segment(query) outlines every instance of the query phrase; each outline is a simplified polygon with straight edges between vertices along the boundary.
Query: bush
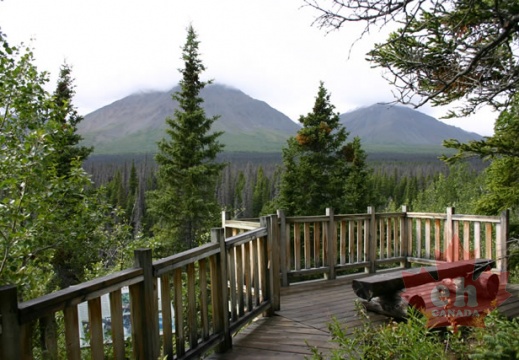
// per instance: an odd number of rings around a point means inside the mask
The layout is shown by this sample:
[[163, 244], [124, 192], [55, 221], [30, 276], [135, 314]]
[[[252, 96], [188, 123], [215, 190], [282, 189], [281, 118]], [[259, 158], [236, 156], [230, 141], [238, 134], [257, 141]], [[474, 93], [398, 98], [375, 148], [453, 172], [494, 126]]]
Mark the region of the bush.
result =
[[311, 348], [313, 360], [320, 360], [329, 359], [334, 360], [354, 358], [363, 359], [517, 359], [519, 355], [519, 322], [517, 318], [510, 321], [502, 316], [496, 311], [491, 312], [485, 319], [485, 327], [481, 328], [463, 327], [435, 329], [431, 329], [426, 326], [427, 319], [419, 312], [414, 310], [409, 312], [407, 321], [403, 322], [392, 321], [384, 325], [375, 326], [370, 321], [369, 316], [363, 306], [357, 301], [356, 306], [357, 314], [362, 320], [363, 325], [354, 329], [350, 335], [347, 328], [335, 319], [329, 324], [332, 340], [337, 346], [326, 356], [315, 347]]

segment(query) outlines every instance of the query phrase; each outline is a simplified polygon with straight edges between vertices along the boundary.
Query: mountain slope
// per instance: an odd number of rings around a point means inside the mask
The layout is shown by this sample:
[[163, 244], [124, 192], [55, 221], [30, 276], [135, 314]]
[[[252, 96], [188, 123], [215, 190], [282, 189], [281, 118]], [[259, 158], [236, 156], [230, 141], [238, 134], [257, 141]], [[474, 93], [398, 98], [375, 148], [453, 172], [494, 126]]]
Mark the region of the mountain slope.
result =
[[[171, 99], [171, 93], [179, 88], [175, 88], [166, 92], [144, 92], [131, 95], [86, 115], [84, 120], [80, 123], [78, 131], [84, 138], [84, 145], [94, 145], [96, 154], [156, 153], [156, 143], [165, 136], [165, 118], [173, 116], [177, 103]], [[388, 152], [439, 153], [445, 150], [441, 145], [443, 140], [455, 138], [463, 142], [480, 139], [479, 135], [443, 123], [418, 111], [401, 106], [389, 106], [381, 103], [340, 115], [341, 121], [350, 133], [350, 140], [355, 136], [360, 136], [364, 148], [369, 152]], [[205, 99], [203, 105], [207, 116], [222, 115], [213, 125], [213, 131], [225, 131], [220, 140], [226, 145], [224, 152], [281, 152], [289, 136], [295, 136], [300, 126], [283, 114], [262, 101], [254, 99], [236, 89], [222, 85], [212, 85], [205, 88], [200, 95]]]
[[[79, 127], [78, 131], [84, 138], [84, 143], [95, 147], [96, 154], [150, 153], [156, 152], [156, 143], [164, 136], [165, 122], [166, 117], [173, 117], [174, 111], [178, 104], [171, 98], [171, 94], [179, 89], [177, 87], [168, 92], [149, 92], [133, 94], [95, 111], [85, 116]], [[286, 143], [286, 139], [296, 133], [299, 127], [285, 115], [271, 107], [265, 102], [254, 99], [240, 91], [223, 85], [212, 85], [205, 88], [200, 94], [204, 100], [203, 106], [207, 117], [220, 115], [219, 119], [213, 124], [213, 131], [225, 131], [220, 139], [226, 146], [224, 151], [279, 152]]]
[[340, 121], [350, 133], [350, 137], [359, 136], [363, 144], [369, 147], [390, 148], [414, 147], [441, 148], [443, 140], [454, 138], [463, 142], [481, 139], [480, 135], [466, 131], [454, 126], [448, 125], [418, 111], [401, 106], [378, 104], [377, 104], [340, 115]]
[[350, 138], [357, 136], [361, 138], [362, 146], [369, 152], [394, 152], [433, 153], [443, 153], [451, 151], [442, 146], [443, 140], [452, 139], [457, 139], [464, 143], [470, 140], [480, 140], [482, 136], [439, 121], [432, 117], [420, 112], [403, 106], [380, 104], [376, 104], [340, 115], [340, 121], [350, 133]]

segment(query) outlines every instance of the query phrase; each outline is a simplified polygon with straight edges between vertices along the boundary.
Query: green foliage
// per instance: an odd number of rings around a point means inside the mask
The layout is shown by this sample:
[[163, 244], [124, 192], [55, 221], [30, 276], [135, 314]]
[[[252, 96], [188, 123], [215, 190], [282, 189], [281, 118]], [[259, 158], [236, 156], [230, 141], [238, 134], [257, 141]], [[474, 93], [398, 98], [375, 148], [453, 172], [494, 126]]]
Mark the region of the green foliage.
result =
[[413, 211], [430, 212], [444, 212], [447, 207], [456, 207], [456, 212], [467, 214], [471, 214], [476, 212], [476, 205], [482, 194], [482, 186], [483, 178], [473, 170], [465, 162], [449, 166], [449, 172], [445, 175], [441, 173], [430, 183], [424, 191], [418, 194], [416, 199], [411, 204]]
[[199, 76], [205, 69], [199, 57], [199, 42], [193, 27], [189, 25], [187, 37], [182, 56], [185, 65], [181, 71], [180, 91], [175, 93], [172, 97], [179, 102], [179, 108], [175, 110], [174, 117], [166, 119], [168, 137], [158, 143], [159, 151], [155, 157], [159, 167], [157, 173], [158, 189], [149, 193], [149, 210], [155, 221], [153, 232], [162, 244], [163, 255], [192, 248], [209, 239], [208, 230], [217, 222], [219, 210], [215, 195], [216, 183], [224, 165], [214, 160], [223, 147], [218, 141], [221, 132], [210, 133], [211, 127], [218, 117], [207, 118], [201, 105], [203, 101], [199, 93], [208, 83], [200, 80]]
[[494, 311], [487, 315], [485, 319], [485, 327], [477, 328], [461, 328], [429, 329], [426, 324], [428, 320], [420, 313], [412, 309], [408, 312], [408, 321], [400, 322], [391, 322], [385, 325], [375, 325], [371, 322], [367, 313], [363, 306], [357, 301], [356, 306], [358, 316], [363, 323], [351, 332], [335, 319], [329, 325], [329, 329], [332, 335], [332, 342], [336, 344], [329, 356], [324, 356], [317, 347], [311, 348], [313, 360], [332, 359], [336, 360], [353, 358], [364, 359], [516, 359], [519, 353], [519, 319], [508, 320]]
[[345, 180], [343, 204], [343, 213], [364, 213], [368, 206], [372, 205], [376, 195], [371, 190], [371, 176], [372, 172], [367, 168], [366, 160], [367, 156], [361, 145], [361, 138], [355, 137], [352, 143], [349, 144], [352, 154], [351, 165], [349, 173]]
[[282, 175], [278, 205], [290, 215], [315, 214], [322, 214], [328, 206], [338, 211], [342, 210], [345, 187], [344, 183], [350, 171], [350, 164], [355, 158], [360, 159], [360, 141], [355, 144], [346, 144], [348, 134], [339, 121], [339, 114], [334, 112], [335, 107], [330, 103], [330, 95], [321, 82], [312, 112], [300, 117], [299, 121], [303, 126], [295, 137], [291, 137], [287, 142], [288, 146], [283, 149], [283, 159], [284, 171]]
[[71, 71], [71, 67], [65, 63], [61, 68], [59, 77], [53, 99], [55, 106], [51, 114], [55, 121], [62, 126], [64, 131], [56, 132], [53, 136], [53, 142], [60, 149], [56, 151], [58, 175], [67, 176], [70, 171], [71, 162], [76, 159], [83, 162], [90, 154], [94, 149], [90, 147], [77, 146], [82, 138], [77, 132], [77, 126], [84, 119], [78, 113], [72, 102], [75, 93]]
[[364, 6], [370, 10], [370, 20], [375, 22], [377, 18], [400, 21], [401, 27], [392, 33], [384, 43], [376, 45], [369, 55], [372, 62], [388, 70], [388, 79], [400, 92], [399, 102], [412, 103], [415, 97], [420, 104], [430, 101], [433, 106], [450, 104], [458, 100], [463, 100], [463, 105], [459, 112], [452, 112], [450, 116], [467, 116], [480, 106], [490, 104], [497, 108], [503, 108], [517, 90], [517, 82], [509, 80], [515, 77], [518, 70], [517, 58], [514, 51], [519, 31], [516, 25], [519, 8], [516, 0], [502, 1], [498, 3], [492, 1], [451, 0], [447, 1], [433, 1], [425, 5], [415, 4], [408, 7], [395, 6], [388, 10], [382, 6], [385, 2], [368, 2]]
[[257, 217], [260, 215], [263, 208], [270, 200], [270, 184], [269, 180], [265, 175], [262, 167], [259, 167], [257, 174], [256, 183], [254, 189], [252, 201], [252, 213], [253, 217]]
[[31, 49], [9, 46], [4, 35], [0, 34], [0, 147], [2, 151], [0, 158], [0, 283], [18, 285], [20, 297], [29, 299], [54, 289], [82, 281], [86, 270], [97, 260], [102, 249], [109, 247], [112, 231], [116, 225], [111, 222], [110, 209], [103, 200], [101, 193], [90, 191], [91, 183], [90, 178], [82, 168], [80, 153], [75, 152], [74, 145], [78, 139], [74, 134], [76, 121], [70, 98], [63, 94], [52, 96], [45, 91], [44, 87], [48, 81], [46, 73], [38, 71], [33, 64], [34, 58]]
[[[445, 358], [443, 343], [426, 327], [426, 319], [416, 312], [410, 312], [408, 321], [400, 323], [392, 322], [387, 325], [376, 326], [372, 324], [366, 311], [360, 303], [356, 302], [357, 313], [362, 322], [361, 326], [354, 329], [352, 334], [348, 333], [347, 329], [335, 319], [329, 325], [329, 329], [332, 335], [332, 341], [338, 346], [332, 350], [328, 358], [334, 360], [355, 358], [364, 359], [441, 359]], [[312, 359], [317, 360], [326, 359], [317, 348], [312, 348], [313, 355]]]
[[444, 159], [449, 162], [454, 162], [465, 157], [476, 156], [492, 161], [486, 172], [485, 191], [477, 204], [478, 211], [488, 214], [495, 214], [505, 209], [517, 209], [519, 203], [519, 95], [516, 95], [511, 104], [510, 109], [502, 112], [496, 121], [494, 128], [494, 135], [479, 141], [472, 141], [464, 144], [454, 140], [450, 140], [445, 143], [446, 147], [455, 149], [459, 152], [454, 156]]

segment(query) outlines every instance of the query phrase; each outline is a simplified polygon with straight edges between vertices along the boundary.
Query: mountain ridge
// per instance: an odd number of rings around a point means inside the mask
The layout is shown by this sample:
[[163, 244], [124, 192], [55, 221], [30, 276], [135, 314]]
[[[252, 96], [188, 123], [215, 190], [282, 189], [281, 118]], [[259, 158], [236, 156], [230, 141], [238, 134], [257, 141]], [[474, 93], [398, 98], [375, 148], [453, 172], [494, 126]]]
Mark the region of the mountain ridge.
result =
[[446, 124], [430, 116], [418, 111], [399, 105], [390, 105], [379, 103], [369, 106], [360, 108], [340, 115], [340, 121], [350, 133], [350, 136], [359, 136], [364, 144], [388, 145], [398, 145], [402, 144], [413, 145], [441, 146], [443, 141], [450, 138], [455, 138], [463, 142], [471, 140], [480, 140], [482, 136], [472, 132], [468, 132], [458, 127]]
[[[170, 95], [180, 88], [176, 87], [169, 91], [150, 91], [134, 93], [90, 113], [79, 123], [78, 132], [84, 139], [82, 144], [95, 147], [94, 154], [111, 154], [156, 153], [156, 143], [165, 136], [165, 118], [174, 116], [174, 112], [178, 104]], [[221, 116], [214, 122], [212, 130], [225, 132], [219, 139], [225, 145], [224, 152], [281, 152], [289, 137], [295, 136], [300, 126], [288, 117], [265, 102], [255, 99], [235, 88], [220, 84], [214, 84], [203, 89], [200, 95], [204, 100], [202, 105], [208, 117]], [[481, 139], [481, 136], [441, 122], [418, 111], [401, 106], [376, 104], [339, 115], [340, 119], [350, 133], [350, 137], [359, 136], [364, 147], [369, 151], [399, 152], [404, 151], [438, 152], [442, 150], [441, 143], [444, 139], [455, 138], [464, 141]]]

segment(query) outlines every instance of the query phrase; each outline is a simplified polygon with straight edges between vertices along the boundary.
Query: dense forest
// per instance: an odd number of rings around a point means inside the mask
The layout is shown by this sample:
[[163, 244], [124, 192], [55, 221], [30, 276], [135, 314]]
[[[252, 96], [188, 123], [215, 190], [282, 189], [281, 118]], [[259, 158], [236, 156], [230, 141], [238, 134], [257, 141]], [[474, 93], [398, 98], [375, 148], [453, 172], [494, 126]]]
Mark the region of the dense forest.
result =
[[[423, 198], [425, 191], [452, 177], [458, 176], [458, 183], [464, 178], [472, 183], [480, 176], [486, 165], [482, 160], [474, 159], [462, 166], [451, 167], [434, 154], [392, 154], [374, 153], [368, 155], [367, 160], [370, 176], [370, 191], [377, 195], [374, 198], [377, 211], [391, 211], [406, 205], [414, 211], [428, 211], [426, 204], [417, 202], [419, 197]], [[253, 218], [276, 210], [269, 207], [270, 202], [278, 195], [280, 177], [283, 167], [281, 154], [273, 153], [221, 153], [217, 160], [226, 165], [221, 174], [215, 191], [222, 210], [230, 211], [235, 218]], [[147, 155], [92, 155], [82, 164], [96, 187], [104, 187], [112, 205], [125, 209], [125, 217], [140, 231], [146, 232], [150, 224], [146, 224], [146, 211], [145, 192], [156, 189], [155, 171], [157, 166], [152, 153]], [[452, 199], [436, 207], [460, 205], [457, 194], [452, 194]], [[469, 187], [470, 183], [460, 184]]]

